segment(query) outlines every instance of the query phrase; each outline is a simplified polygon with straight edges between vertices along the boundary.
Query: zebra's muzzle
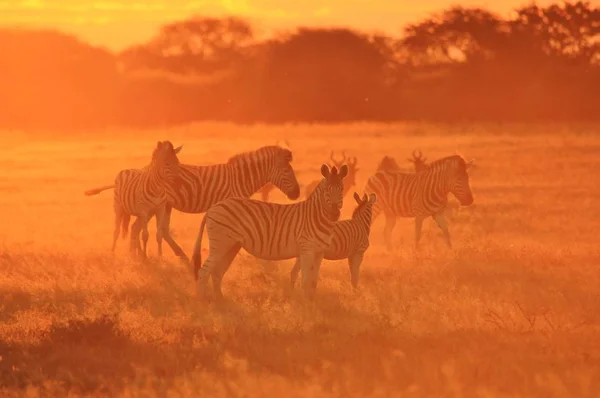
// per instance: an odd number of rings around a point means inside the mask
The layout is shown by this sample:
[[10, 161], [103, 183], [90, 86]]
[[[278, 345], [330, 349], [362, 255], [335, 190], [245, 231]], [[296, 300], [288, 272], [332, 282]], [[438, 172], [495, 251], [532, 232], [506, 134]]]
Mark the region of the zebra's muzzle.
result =
[[474, 199], [472, 195], [468, 195], [470, 196], [463, 198], [464, 199], [460, 200], [460, 204], [463, 206], [468, 206], [474, 203]]

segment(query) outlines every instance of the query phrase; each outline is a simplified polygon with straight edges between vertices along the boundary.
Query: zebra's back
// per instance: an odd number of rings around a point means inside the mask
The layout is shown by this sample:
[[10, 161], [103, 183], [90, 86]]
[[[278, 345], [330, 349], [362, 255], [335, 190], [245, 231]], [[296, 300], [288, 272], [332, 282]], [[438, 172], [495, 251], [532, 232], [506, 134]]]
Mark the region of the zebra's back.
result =
[[324, 258], [328, 260], [338, 260], [345, 259], [358, 252], [365, 252], [369, 246], [369, 238], [368, 233], [363, 230], [358, 220], [351, 220], [338, 221], [333, 228], [333, 236], [331, 244], [324, 253]]
[[206, 229], [210, 238], [211, 252], [213, 243], [222, 240], [232, 239], [241, 242], [242, 247], [253, 256], [268, 260], [280, 260], [293, 258], [299, 255], [298, 238], [303, 232], [303, 220], [301, 216], [300, 204], [289, 205], [264, 202], [246, 198], [232, 197], [221, 201], [211, 207], [206, 213]]

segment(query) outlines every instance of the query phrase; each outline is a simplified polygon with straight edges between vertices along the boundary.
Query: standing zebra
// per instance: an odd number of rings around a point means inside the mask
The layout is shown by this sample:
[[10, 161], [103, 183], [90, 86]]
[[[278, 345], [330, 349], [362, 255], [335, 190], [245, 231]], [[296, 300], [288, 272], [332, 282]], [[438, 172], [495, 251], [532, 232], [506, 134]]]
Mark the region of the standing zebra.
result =
[[[204, 298], [208, 277], [211, 275], [216, 296], [222, 299], [221, 284], [224, 274], [241, 248], [258, 258], [266, 260], [280, 260], [298, 257], [301, 265], [304, 291], [310, 297], [314, 297], [323, 253], [331, 244], [334, 224], [339, 218], [343, 202], [343, 178], [348, 174], [348, 168], [345, 164], [339, 172], [334, 166], [331, 170], [324, 164], [320, 170], [324, 178], [314, 192], [307, 200], [292, 204], [280, 204], [264, 202], [245, 198], [229, 198], [214, 205], [206, 213], [203, 219], [195, 246], [192, 260], [199, 296]], [[201, 266], [201, 256], [202, 236], [206, 225], [209, 242], [209, 255], [205, 263]]]
[[[180, 165], [177, 155], [183, 147], [173, 148], [173, 144], [169, 141], [159, 142], [152, 154], [151, 163], [143, 169], [128, 169], [120, 171], [116, 176], [114, 184], [86, 191], [85, 195], [89, 196], [98, 194], [105, 190], [114, 188], [114, 198], [113, 202], [115, 217], [112, 251], [114, 252], [121, 225], [123, 229], [123, 237], [126, 237], [129, 220], [131, 215], [136, 215], [137, 219], [132, 226], [130, 249], [132, 253], [145, 257], [145, 253], [139, 245], [139, 236], [140, 230], [145, 229], [150, 218], [153, 214], [157, 214], [157, 226], [163, 225], [167, 200], [166, 189], [177, 189], [181, 182], [180, 177]], [[157, 234], [176, 245], [169, 233], [168, 229], [158, 228]]]
[[[269, 181], [286, 194], [290, 200], [296, 200], [300, 194], [300, 188], [294, 171], [290, 163], [292, 159], [292, 151], [276, 146], [266, 146], [253, 151], [238, 154], [230, 158], [226, 163], [207, 166], [180, 165], [182, 185], [178, 191], [167, 190], [168, 202], [165, 209], [165, 216], [164, 227], [169, 231], [171, 213], [173, 208], [185, 213], [205, 213], [213, 204], [230, 197], [239, 197], [248, 198]], [[189, 263], [189, 260], [181, 248], [171, 239], [166, 241], [177, 256]], [[157, 234], [158, 256], [162, 255], [162, 238]], [[147, 242], [147, 230], [141, 238]]]
[[[331, 260], [335, 260], [348, 259], [348, 263], [350, 272], [352, 286], [356, 288], [358, 283], [360, 267], [365, 253], [369, 246], [369, 239], [373, 205], [376, 201], [376, 195], [371, 193], [368, 198], [365, 193], [362, 199], [355, 191], [354, 198], [359, 205], [354, 211], [350, 220], [339, 221], [334, 224], [332, 243], [324, 252], [324, 259]], [[300, 270], [300, 261], [297, 259], [291, 272], [291, 285], [293, 289]]]
[[469, 183], [469, 177], [467, 171], [474, 161], [466, 162], [460, 155], [453, 155], [432, 162], [426, 170], [413, 174], [390, 171], [379, 171], [367, 180], [365, 191], [375, 193], [377, 197], [377, 202], [373, 208], [373, 221], [382, 211], [386, 218], [384, 233], [385, 240], [388, 250], [392, 250], [391, 239], [391, 234], [396, 222], [396, 217], [408, 217], [415, 218], [415, 245], [418, 246], [423, 220], [431, 215], [443, 232], [448, 246], [452, 248], [447, 223], [443, 213], [448, 201], [447, 196], [450, 191], [458, 199], [461, 205], [467, 206], [473, 203], [473, 198]]

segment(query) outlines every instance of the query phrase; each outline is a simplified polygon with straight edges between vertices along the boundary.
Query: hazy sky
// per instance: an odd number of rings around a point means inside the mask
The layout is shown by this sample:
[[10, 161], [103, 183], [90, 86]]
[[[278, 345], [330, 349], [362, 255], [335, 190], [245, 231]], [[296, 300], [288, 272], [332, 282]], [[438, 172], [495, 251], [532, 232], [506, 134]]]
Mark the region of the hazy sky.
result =
[[[326, 25], [349, 26], [372, 31], [377, 30], [398, 35], [403, 25], [455, 4], [484, 7], [504, 15], [516, 7], [531, 2], [527, 0], [319, 0], [121, 0], [0, 0], [0, 25], [21, 26], [51, 27], [74, 33], [94, 44], [106, 46], [112, 49], [121, 49], [133, 43], [143, 41], [152, 36], [163, 23], [197, 14], [214, 16], [235, 15], [250, 19], [265, 33], [298, 25]], [[542, 5], [555, 2], [551, 0], [537, 0], [538, 4]]]

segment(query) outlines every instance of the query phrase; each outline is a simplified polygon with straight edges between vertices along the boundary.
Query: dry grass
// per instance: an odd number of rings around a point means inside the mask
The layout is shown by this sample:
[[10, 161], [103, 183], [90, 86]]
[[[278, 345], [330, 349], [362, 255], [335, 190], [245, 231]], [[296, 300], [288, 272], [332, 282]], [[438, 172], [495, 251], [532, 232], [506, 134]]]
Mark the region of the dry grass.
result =
[[[0, 150], [0, 202], [5, 229], [0, 244], [0, 395], [57, 396], [87, 394], [111, 396], [432, 396], [498, 396], [583, 397], [600, 395], [600, 276], [597, 232], [600, 227], [600, 186], [592, 182], [600, 146], [598, 126], [504, 125], [439, 126], [426, 124], [253, 127], [201, 124], [178, 129], [147, 132], [112, 132], [75, 138], [11, 135]], [[157, 138], [183, 143], [182, 162], [204, 164], [225, 161], [231, 154], [288, 138], [295, 152], [294, 165], [303, 184], [317, 177], [320, 164], [328, 159], [330, 147], [344, 147], [359, 159], [358, 185], [361, 189], [383, 154], [392, 154], [402, 161], [418, 146], [430, 160], [457, 150], [478, 161], [471, 180], [477, 206], [460, 211], [450, 226], [455, 249], [448, 251], [434, 222], [426, 220], [420, 254], [413, 251], [413, 221], [399, 221], [394, 238], [400, 245], [396, 253], [385, 254], [382, 239], [382, 220], [377, 220], [372, 233], [372, 245], [363, 263], [360, 292], [351, 292], [346, 262], [324, 262], [315, 305], [304, 303], [299, 292], [285, 292], [293, 260], [270, 264], [240, 253], [223, 281], [227, 302], [218, 306], [197, 301], [191, 275], [168, 250], [166, 260], [141, 264], [128, 260], [125, 241], [120, 241], [118, 255], [109, 255], [112, 227], [112, 191], [93, 198], [82, 196], [85, 189], [111, 182], [120, 168], [145, 166]], [[174, 213], [172, 225], [176, 239], [189, 254], [202, 216]], [[349, 195], [342, 215], [348, 218], [354, 205]], [[149, 246], [152, 255], [156, 251], [153, 221]], [[284, 201], [282, 193], [276, 192], [273, 200]]]

